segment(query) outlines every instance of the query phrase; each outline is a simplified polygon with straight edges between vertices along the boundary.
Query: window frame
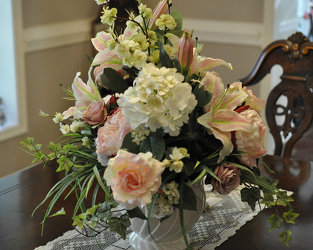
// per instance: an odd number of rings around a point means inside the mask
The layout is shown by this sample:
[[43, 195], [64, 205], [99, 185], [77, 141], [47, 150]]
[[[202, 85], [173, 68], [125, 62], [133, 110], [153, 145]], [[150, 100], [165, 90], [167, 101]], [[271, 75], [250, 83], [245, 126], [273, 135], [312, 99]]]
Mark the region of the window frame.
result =
[[17, 101], [16, 99], [18, 113], [17, 118], [17, 124], [12, 126], [4, 127], [4, 129], [0, 130], [0, 142], [11, 139], [24, 134], [28, 132], [27, 114], [26, 91], [25, 65], [24, 48], [23, 26], [22, 5], [22, 0], [11, 0], [12, 8], [13, 27], [14, 41], [15, 63], [16, 95]]

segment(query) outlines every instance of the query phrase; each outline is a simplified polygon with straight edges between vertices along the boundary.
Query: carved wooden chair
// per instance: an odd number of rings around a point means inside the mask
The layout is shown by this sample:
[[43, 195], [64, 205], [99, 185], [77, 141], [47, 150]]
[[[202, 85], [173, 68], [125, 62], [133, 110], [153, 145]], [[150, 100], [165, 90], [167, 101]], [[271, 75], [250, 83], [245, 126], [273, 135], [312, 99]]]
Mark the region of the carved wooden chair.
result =
[[[313, 119], [313, 96], [312, 92], [313, 88], [313, 42], [310, 42], [302, 33], [298, 32], [292, 35], [286, 40], [282, 40], [274, 41], [265, 48], [258, 59], [252, 71], [248, 76], [241, 80], [244, 86], [253, 85], [263, 79], [266, 74], [270, 73], [271, 69], [274, 65], [281, 65], [283, 71], [280, 83], [272, 89], [267, 99], [265, 112], [269, 129], [275, 141], [275, 150], [274, 155], [286, 157], [291, 157], [293, 148], [295, 144], [311, 126]], [[281, 98], [287, 99], [287, 104], [281, 104]]]

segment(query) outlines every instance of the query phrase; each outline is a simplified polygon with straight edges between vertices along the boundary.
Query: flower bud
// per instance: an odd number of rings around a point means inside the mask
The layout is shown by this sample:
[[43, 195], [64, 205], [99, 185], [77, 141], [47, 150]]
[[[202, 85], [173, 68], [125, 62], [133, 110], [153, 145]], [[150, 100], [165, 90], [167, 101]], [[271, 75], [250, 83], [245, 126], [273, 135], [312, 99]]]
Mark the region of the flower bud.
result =
[[191, 35], [186, 30], [180, 40], [178, 50], [178, 59], [181, 65], [183, 71], [184, 70], [189, 69], [192, 63], [193, 59], [193, 43]]
[[153, 12], [153, 16], [150, 20], [149, 23], [149, 27], [150, 29], [154, 29], [156, 27], [155, 23], [158, 18], [163, 14], [167, 14], [168, 12], [168, 5], [166, 0], [161, 0], [156, 7]]

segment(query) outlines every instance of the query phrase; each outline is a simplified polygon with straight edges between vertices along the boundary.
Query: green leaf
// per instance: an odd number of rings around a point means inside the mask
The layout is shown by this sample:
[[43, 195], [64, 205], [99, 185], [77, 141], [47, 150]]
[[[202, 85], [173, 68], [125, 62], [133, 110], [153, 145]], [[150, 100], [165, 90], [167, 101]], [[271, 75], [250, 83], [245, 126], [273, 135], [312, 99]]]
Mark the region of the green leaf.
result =
[[48, 217], [52, 217], [61, 215], [65, 215], [66, 213], [65, 209], [64, 208], [63, 206], [60, 210], [53, 214]]
[[213, 169], [208, 168], [210, 167], [204, 166], [206, 165], [200, 165], [201, 168], [203, 166], [203, 169], [205, 169], [207, 173], [215, 179], [220, 182], [222, 182], [216, 175], [212, 170]]
[[268, 220], [271, 226], [269, 230], [269, 232], [271, 232], [275, 229], [277, 229], [281, 228], [283, 221], [280, 217], [275, 214], [272, 214], [269, 219], [270, 220]]
[[193, 94], [194, 94], [198, 102], [197, 106], [202, 107], [209, 103], [211, 99], [212, 95], [211, 93], [205, 90], [204, 91], [204, 86], [200, 86], [202, 87], [198, 87], [193, 90]]
[[123, 93], [129, 86], [127, 83], [118, 72], [111, 68], [105, 68], [103, 69], [103, 73], [101, 76], [101, 82], [104, 87], [108, 89], [117, 93]]
[[159, 53], [160, 62], [161, 66], [163, 66], [167, 68], [172, 68], [174, 67], [173, 63], [163, 46], [164, 45], [160, 43], [159, 46], [160, 55]]
[[278, 238], [279, 236], [279, 241], [284, 243], [288, 248], [289, 246], [289, 242], [292, 240], [291, 231], [287, 230], [285, 231], [284, 231], [280, 233], [279, 232]]
[[134, 142], [133, 141], [131, 135], [131, 133], [128, 133], [125, 137], [122, 144], [121, 148], [124, 149], [126, 149], [128, 152], [137, 154], [137, 153], [141, 152], [139, 150], [139, 145], [138, 145]]
[[187, 177], [188, 177], [194, 174], [195, 173], [194, 168], [194, 163], [191, 161], [187, 159], [184, 159], [183, 162], [184, 163], [183, 170]]
[[153, 155], [157, 160], [161, 160], [162, 159], [165, 152], [165, 150], [166, 146], [164, 138], [159, 136], [155, 133], [151, 133], [146, 139], [142, 141], [139, 148], [141, 152], [151, 152]]
[[126, 233], [127, 229], [130, 225], [131, 224], [129, 219], [128, 214], [124, 214], [119, 217], [120, 218], [114, 217], [110, 218], [108, 221], [111, 233], [112, 232], [117, 232], [125, 241], [126, 237]]
[[100, 178], [100, 174], [96, 165], [95, 167], [94, 165], [93, 170], [95, 174], [95, 176], [100, 186], [108, 196], [109, 194], [109, 192], [108, 187], [104, 186], [104, 184], [101, 177]]
[[71, 225], [76, 226], [80, 227], [78, 228], [83, 228], [83, 222], [79, 216], [75, 216], [73, 220], [73, 224]]
[[301, 214], [297, 213], [296, 213], [290, 210], [287, 212], [283, 213], [283, 217], [287, 224], [288, 223], [295, 224], [295, 222], [296, 218]]
[[96, 205], [86, 210], [86, 214], [90, 215], [94, 215], [98, 207], [98, 205]]
[[247, 202], [253, 211], [255, 210], [255, 206], [257, 201], [258, 201], [262, 198], [260, 193], [260, 189], [257, 187], [253, 187], [251, 188], [243, 188], [241, 191], [241, 201], [246, 202]]
[[[179, 213], [180, 219], [181, 231], [183, 235], [184, 241], [187, 248], [187, 250], [190, 250], [189, 242], [188, 241], [186, 229], [184, 221], [184, 203], [187, 203], [184, 200], [184, 194], [183, 196], [185, 189], [185, 185], [183, 179], [181, 179], [180, 187], [179, 192], [180, 195], [179, 200]], [[188, 204], [188, 202], [192, 203], [192, 201], [187, 201]]]
[[182, 205], [183, 209], [190, 210], [197, 210], [197, 200], [195, 195], [191, 187], [186, 184], [184, 184], [182, 188]]
[[176, 26], [174, 30], [176, 31], [180, 31], [182, 30], [183, 22], [182, 16], [180, 11], [178, 10], [173, 10], [175, 11], [171, 11], [170, 15], [174, 18], [177, 25]]
[[192, 181], [191, 185], [195, 184], [195, 183], [205, 176], [205, 175], [207, 172], [204, 168], [201, 173], [198, 175], [196, 179]]
[[276, 205], [276, 201], [275, 203], [273, 195], [269, 193], [265, 193], [264, 196], [263, 201], [262, 199], [261, 203], [266, 205], [268, 207], [274, 206]]
[[127, 212], [130, 218], [135, 218], [135, 217], [139, 218], [143, 220], [147, 220], [147, 218], [140, 208], [136, 207], [135, 208], [131, 210], [127, 210]]

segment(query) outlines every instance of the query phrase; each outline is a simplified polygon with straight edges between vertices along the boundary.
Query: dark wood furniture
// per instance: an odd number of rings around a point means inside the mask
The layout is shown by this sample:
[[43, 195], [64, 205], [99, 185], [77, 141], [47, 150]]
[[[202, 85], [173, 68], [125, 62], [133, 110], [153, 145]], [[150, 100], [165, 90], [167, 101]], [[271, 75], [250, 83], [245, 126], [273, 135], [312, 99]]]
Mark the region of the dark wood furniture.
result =
[[[43, 198], [48, 191], [59, 179], [60, 175], [54, 172], [54, 168], [48, 167], [43, 171], [41, 165], [37, 165], [7, 177], [0, 179], [0, 249], [21, 250], [26, 250], [43, 245], [61, 235], [72, 228], [70, 220], [63, 216], [56, 217], [49, 219], [46, 224], [43, 237], [41, 237], [41, 227], [40, 222], [45, 210], [45, 206], [39, 210], [32, 219], [31, 215], [32, 211]], [[299, 161], [272, 156], [267, 156], [263, 159], [269, 165], [276, 169], [277, 173], [276, 178], [280, 179], [280, 187], [293, 191], [295, 201], [293, 204], [296, 212], [301, 213], [296, 225], [289, 226], [293, 234], [293, 240], [289, 248], [287, 248], [277, 240], [277, 232], [268, 233], [269, 226], [268, 219], [272, 210], [265, 210], [261, 212], [251, 221], [245, 224], [236, 234], [221, 245], [218, 249], [298, 249], [309, 249], [313, 244], [313, 162]], [[62, 205], [66, 208], [73, 207], [74, 200], [65, 200]], [[61, 204], [57, 204], [56, 211], [61, 208]]]
[[[313, 97], [312, 93], [313, 89], [313, 42], [310, 42], [302, 33], [298, 32], [289, 37], [287, 40], [282, 40], [274, 41], [265, 48], [258, 59], [253, 69], [249, 75], [241, 80], [243, 85], [247, 86], [256, 84], [264, 78], [271, 70], [274, 65], [280, 65], [283, 70], [281, 77], [281, 82], [275, 87], [271, 91], [267, 99], [266, 108], [266, 118], [270, 132], [273, 136], [275, 143], [275, 155], [287, 157], [291, 157], [293, 148], [296, 143], [311, 126], [313, 119]], [[281, 99], [283, 97], [287, 99], [287, 105], [282, 104]], [[313, 153], [313, 142], [311, 148]]]

